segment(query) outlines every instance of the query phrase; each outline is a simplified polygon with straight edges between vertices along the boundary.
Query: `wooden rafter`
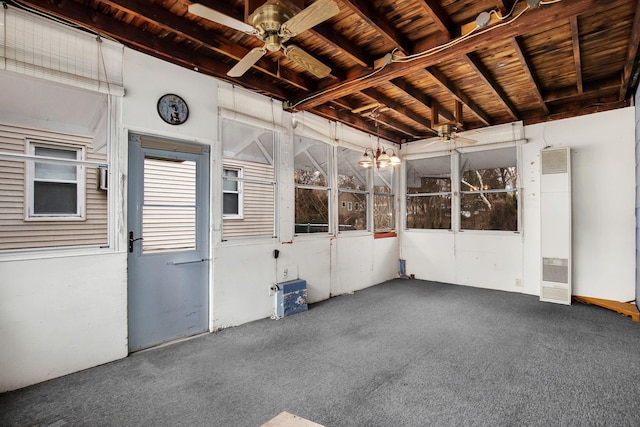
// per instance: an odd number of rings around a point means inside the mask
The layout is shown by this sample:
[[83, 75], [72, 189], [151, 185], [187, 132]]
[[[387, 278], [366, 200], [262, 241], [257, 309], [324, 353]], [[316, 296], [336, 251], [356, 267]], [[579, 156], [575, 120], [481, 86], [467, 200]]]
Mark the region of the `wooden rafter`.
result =
[[[397, 87], [405, 93], [431, 110], [433, 104], [435, 101], [428, 96], [423, 92], [413, 85], [402, 78], [397, 78], [390, 81], [393, 85]], [[440, 108], [440, 115], [444, 117], [447, 120], [454, 120], [455, 117], [454, 114], [444, 109]]]
[[[369, 76], [370, 70], [364, 70], [352, 76], [346, 81], [293, 101], [289, 103], [300, 110], [305, 110], [358, 90], [362, 90], [417, 71], [426, 67], [464, 55], [470, 52], [489, 47], [497, 40], [514, 37], [544, 26], [555, 23], [560, 19], [567, 19], [573, 16], [589, 11], [595, 12], [605, 10], [608, 2], [604, 0], [565, 0], [543, 8], [532, 9], [523, 14], [518, 20], [510, 24], [499, 27], [480, 35], [462, 40], [454, 46], [414, 60], [407, 63], [392, 63], [373, 75]], [[435, 47], [439, 41], [435, 41], [430, 47]]]
[[582, 64], [581, 61], [580, 44], [578, 18], [577, 16], [573, 16], [570, 18], [570, 22], [572, 37], [572, 44], [574, 61], [575, 67], [576, 79], [578, 94], [583, 94]]
[[524, 72], [531, 84], [534, 94], [540, 103], [543, 110], [546, 114], [550, 113], [541, 91], [541, 86], [536, 76], [528, 58], [525, 52], [523, 43], [521, 37], [515, 37], [512, 41], [512, 45], [522, 65]]
[[362, 93], [371, 98], [390, 108], [398, 113], [403, 115], [412, 120], [422, 127], [430, 128], [431, 124], [430, 120], [420, 115], [399, 102], [394, 100], [378, 90], [374, 88], [369, 88], [362, 91]]
[[632, 32], [627, 50], [624, 69], [621, 76], [622, 82], [619, 94], [619, 99], [622, 100], [626, 97], [634, 65], [635, 59], [638, 53], [638, 49], [640, 42], [640, 0], [636, 4], [636, 8], [632, 27]]
[[460, 90], [438, 69], [434, 66], [426, 69], [427, 73], [429, 73], [440, 86], [450, 93], [450, 95], [467, 107], [486, 125], [491, 125], [491, 120], [487, 114], [478, 106], [464, 93]]
[[449, 38], [451, 38], [453, 34], [452, 27], [449, 17], [441, 6], [439, 2], [436, 2], [424, 0], [419, 0], [419, 4], [422, 9], [429, 15], [441, 32]]
[[401, 33], [387, 20], [378, 13], [372, 2], [365, 0], [343, 0], [343, 2], [351, 11], [362, 19], [373, 28], [391, 44], [405, 52], [411, 52], [412, 48], [408, 39]]
[[[161, 7], [149, 3], [132, 0], [104, 0], [103, 3], [117, 9], [142, 18], [149, 22], [157, 25], [166, 31], [174, 33], [183, 37], [195, 46], [200, 46], [214, 51], [236, 60], [241, 60], [250, 50], [231, 42], [217, 34], [197, 26], [185, 18], [178, 17]], [[300, 74], [278, 68], [277, 64], [267, 60], [260, 60], [255, 66], [269, 76], [279, 78], [300, 89], [307, 91], [316, 87], [314, 83]]]
[[519, 120], [519, 115], [516, 108], [502, 89], [498, 83], [494, 80], [489, 71], [484, 65], [478, 56], [474, 53], [469, 53], [467, 56], [467, 61], [478, 75], [485, 83], [489, 90], [491, 90], [498, 99], [505, 107], [513, 120]]
[[320, 105], [310, 110], [311, 112], [327, 119], [342, 122], [366, 133], [373, 134], [379, 134], [380, 137], [393, 142], [402, 142], [396, 139], [396, 133], [387, 131], [384, 127], [380, 127], [376, 128], [375, 124], [372, 121], [366, 120], [358, 115], [348, 114], [344, 114], [338, 110], [327, 105]]
[[[150, 55], [210, 75], [216, 76], [225, 75], [230, 68], [225, 64], [203, 55], [195, 55], [166, 39], [161, 39], [147, 32], [139, 30], [135, 27], [121, 22], [74, 2], [59, 0], [52, 0], [47, 2], [25, 1], [21, 3], [27, 3], [32, 7], [87, 28], [93, 28], [103, 35], [119, 40], [126, 45]], [[286, 97], [285, 92], [279, 87], [262, 79], [249, 76], [244, 76], [241, 82], [237, 79], [231, 78], [226, 79], [282, 100]]]
[[584, 96], [601, 96], [608, 93], [611, 93], [618, 90], [620, 86], [620, 81], [618, 77], [615, 77], [589, 82], [583, 84], [583, 94], [578, 93], [577, 88], [574, 86], [554, 90], [553, 92], [545, 93], [545, 103], [548, 103], [577, 98]]

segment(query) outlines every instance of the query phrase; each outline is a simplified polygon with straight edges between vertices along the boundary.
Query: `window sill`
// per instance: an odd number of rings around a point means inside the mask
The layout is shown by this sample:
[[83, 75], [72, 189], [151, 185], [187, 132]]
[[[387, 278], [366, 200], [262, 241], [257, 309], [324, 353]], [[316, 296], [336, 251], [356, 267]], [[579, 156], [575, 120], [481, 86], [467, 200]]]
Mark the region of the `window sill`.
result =
[[397, 237], [397, 233], [394, 231], [387, 231], [383, 232], [374, 232], [374, 239], [386, 238], [390, 238]]

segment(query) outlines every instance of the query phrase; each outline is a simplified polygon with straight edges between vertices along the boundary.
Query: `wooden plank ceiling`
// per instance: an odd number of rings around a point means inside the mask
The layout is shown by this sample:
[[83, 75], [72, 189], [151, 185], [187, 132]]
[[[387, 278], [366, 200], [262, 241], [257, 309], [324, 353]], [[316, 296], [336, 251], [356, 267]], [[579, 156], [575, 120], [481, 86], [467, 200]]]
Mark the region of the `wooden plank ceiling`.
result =
[[[308, 111], [398, 143], [402, 143], [433, 136], [436, 122], [457, 121], [465, 130], [520, 120], [527, 124], [569, 117], [628, 106], [637, 81], [640, 35], [640, 1], [636, 0], [440, 0], [334, 0], [339, 9], [337, 14], [292, 38], [284, 45], [295, 44], [332, 69], [328, 77], [318, 78], [285, 55], [282, 50], [268, 52], [240, 77], [228, 77], [227, 72], [253, 48], [262, 47], [264, 43], [256, 37], [190, 13], [188, 0], [65, 0], [18, 1], [9, 4], [32, 7], [118, 40], [128, 47], [176, 64], [228, 81], [286, 102], [291, 111]], [[198, 0], [201, 4], [239, 21], [250, 22], [245, 17], [266, 0]], [[275, 2], [289, 8], [294, 15], [313, 4], [314, 0], [280, 0]], [[477, 23], [489, 17], [489, 26], [478, 28]]]

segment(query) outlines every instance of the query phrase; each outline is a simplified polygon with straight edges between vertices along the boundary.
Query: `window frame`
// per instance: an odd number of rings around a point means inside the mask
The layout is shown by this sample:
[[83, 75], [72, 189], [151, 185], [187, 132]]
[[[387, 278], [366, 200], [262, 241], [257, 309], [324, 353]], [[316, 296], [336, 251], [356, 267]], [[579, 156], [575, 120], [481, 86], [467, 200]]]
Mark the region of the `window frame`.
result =
[[[336, 197], [338, 202], [338, 206], [342, 206], [344, 200], [340, 200], [342, 194], [350, 194], [358, 196], [362, 196], [365, 204], [364, 209], [364, 218], [366, 225], [363, 229], [342, 229], [343, 225], [340, 220], [340, 208], [336, 209], [335, 215], [336, 219], [336, 233], [339, 235], [343, 233], [353, 234], [360, 233], [371, 233], [373, 228], [372, 209], [372, 173], [371, 169], [364, 169], [360, 168], [356, 161], [352, 167], [354, 172], [359, 173], [364, 180], [364, 189], [359, 189], [340, 186], [340, 162], [335, 161], [336, 179]], [[336, 147], [336, 158], [341, 157], [339, 150], [347, 150], [352, 151], [353, 159], [358, 159], [362, 157], [360, 149], [356, 149], [349, 146], [344, 145]], [[347, 202], [347, 212], [353, 212], [353, 200]], [[346, 177], [351, 175], [342, 175]]]
[[[456, 230], [457, 224], [456, 200], [457, 194], [455, 169], [454, 164], [457, 164], [455, 159], [453, 153], [438, 153], [433, 155], [417, 157], [413, 157], [405, 160], [405, 168], [403, 172], [404, 180], [404, 215], [403, 230], [437, 232], [449, 232]], [[447, 157], [449, 161], [449, 191], [442, 192], [407, 193], [407, 169], [412, 161], [417, 161], [431, 159], [442, 158]], [[408, 199], [415, 197], [448, 197], [450, 202], [450, 211], [451, 219], [449, 228], [420, 228], [408, 226]]]
[[[325, 178], [325, 185], [300, 183], [294, 178], [294, 236], [298, 237], [317, 236], [327, 236], [333, 234], [334, 226], [334, 216], [332, 212], [334, 204], [333, 197], [335, 191], [333, 186], [334, 154], [335, 147], [324, 141], [298, 133], [293, 133], [293, 140], [294, 154], [293, 163], [294, 177], [298, 168], [296, 163], [298, 138], [314, 142], [312, 146], [317, 144], [321, 144], [326, 153], [326, 170], [322, 170], [317, 158], [312, 160], [316, 168], [316, 171], [321, 173]], [[298, 209], [298, 204], [297, 196], [298, 190], [322, 191], [326, 193], [327, 197], [327, 230], [315, 232], [297, 232], [297, 227], [303, 225], [296, 222], [296, 213]], [[312, 155], [307, 153], [308, 157]]]
[[75, 214], [51, 214], [53, 213], [39, 214], [35, 214], [35, 182], [62, 182], [59, 180], [36, 179], [36, 163], [42, 163], [57, 164], [58, 162], [45, 162], [34, 160], [27, 162], [25, 176], [25, 186], [24, 221], [86, 221], [86, 168], [81, 162], [85, 162], [86, 148], [84, 144], [77, 144], [60, 142], [49, 140], [43, 140], [32, 138], [27, 138], [25, 142], [28, 155], [36, 157], [36, 148], [44, 148], [62, 151], [76, 152], [76, 159], [66, 159], [60, 158], [61, 163], [76, 167], [76, 178], [74, 182], [76, 185], [76, 205], [77, 209]]
[[[487, 234], [492, 233], [505, 234], [520, 234], [522, 227], [521, 216], [522, 210], [522, 204], [520, 188], [520, 165], [521, 151], [519, 146], [510, 144], [505, 146], [474, 147], [473, 149], [462, 149], [457, 152], [456, 159], [456, 183], [455, 181], [457, 196], [457, 226], [456, 228], [458, 232]], [[475, 191], [465, 190], [462, 189], [463, 165], [462, 156], [480, 152], [486, 152], [503, 149], [513, 148], [515, 152], [515, 163], [511, 166], [491, 168], [496, 169], [515, 167], [515, 172], [514, 187], [509, 189], [479, 189]], [[501, 194], [514, 194], [517, 202], [516, 211], [516, 226], [515, 230], [488, 229], [463, 228], [462, 223], [462, 199], [463, 195], [482, 195]], [[475, 171], [480, 169], [471, 169]]]
[[[238, 166], [228, 166], [223, 164], [223, 171], [222, 196], [223, 200], [222, 205], [222, 217], [225, 219], [236, 220], [240, 220], [244, 219], [243, 212], [243, 190], [242, 186], [243, 168]], [[238, 194], [237, 207], [238, 214], [224, 214], [224, 194]], [[224, 180], [235, 182], [237, 185], [237, 190], [233, 191], [225, 190], [224, 185]], [[226, 177], [226, 171], [237, 171], [237, 177]]]
[[[397, 202], [397, 171], [400, 169], [390, 165], [381, 170], [376, 168], [373, 172], [374, 176], [371, 180], [371, 192], [372, 226], [374, 234], [381, 234], [395, 232], [398, 226], [397, 221], [397, 214], [396, 210]], [[390, 199], [391, 213], [392, 219], [390, 228], [378, 228], [376, 225], [376, 200], [380, 197], [384, 197]], [[386, 186], [390, 191], [388, 192], [376, 191], [376, 175], [380, 174], [380, 179], [383, 181], [387, 180], [381, 174], [382, 171], [390, 171], [388, 186]]]

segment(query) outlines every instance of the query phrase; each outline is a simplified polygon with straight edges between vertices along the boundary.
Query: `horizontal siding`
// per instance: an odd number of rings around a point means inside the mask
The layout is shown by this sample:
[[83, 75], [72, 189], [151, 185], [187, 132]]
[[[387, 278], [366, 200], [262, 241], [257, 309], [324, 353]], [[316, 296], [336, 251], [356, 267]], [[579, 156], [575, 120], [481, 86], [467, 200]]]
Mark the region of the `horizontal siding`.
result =
[[[85, 201], [86, 221], [39, 221], [35, 220], [25, 221], [25, 162], [0, 160], [0, 250], [42, 248], [65, 246], [81, 246], [85, 245], [98, 246], [108, 244], [107, 229], [108, 220], [107, 199], [107, 191], [98, 190], [97, 172], [95, 168], [85, 167]], [[86, 160], [103, 162], [107, 161], [105, 155], [93, 153], [90, 137], [72, 135], [0, 124], [0, 151], [23, 154], [27, 153], [26, 140], [31, 139], [69, 143], [86, 147]]]
[[192, 161], [180, 162], [149, 158], [145, 158], [144, 165], [144, 195], [143, 218], [143, 249], [144, 253], [196, 248], [196, 163]]
[[[273, 236], [275, 219], [274, 214], [275, 203], [274, 186], [242, 182], [242, 207], [243, 219], [223, 219], [223, 239], [239, 237], [264, 236]], [[251, 180], [274, 181], [274, 167], [267, 165], [250, 162], [242, 162], [224, 159], [224, 167], [242, 169], [242, 178]]]

